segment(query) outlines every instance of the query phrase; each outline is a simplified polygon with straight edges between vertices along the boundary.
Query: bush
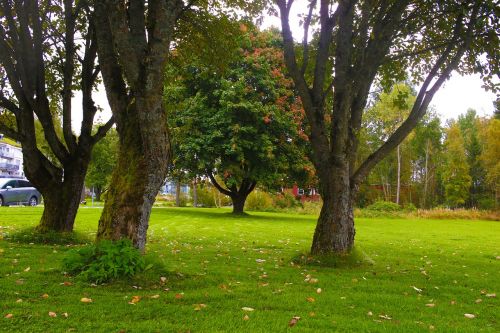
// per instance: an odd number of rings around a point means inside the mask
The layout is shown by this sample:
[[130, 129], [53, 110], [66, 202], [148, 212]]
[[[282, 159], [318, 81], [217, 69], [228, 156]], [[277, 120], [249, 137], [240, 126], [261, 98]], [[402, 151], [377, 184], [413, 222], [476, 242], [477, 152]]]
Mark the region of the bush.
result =
[[382, 201], [377, 201], [371, 205], [369, 205], [366, 209], [373, 211], [384, 212], [394, 212], [401, 211], [401, 207], [397, 204], [392, 202]]
[[286, 208], [291, 208], [299, 206], [301, 206], [300, 201], [297, 200], [292, 194], [288, 192], [286, 192], [275, 195], [273, 199], [274, 203], [273, 205], [277, 208], [283, 209]]
[[130, 277], [145, 269], [145, 260], [139, 251], [132, 244], [130, 240], [123, 239], [115, 242], [111, 241], [102, 241], [96, 244], [92, 244], [81, 248], [69, 251], [67, 257], [63, 259], [63, 269], [69, 273], [77, 275], [87, 281], [97, 283], [101, 283], [122, 277]]
[[206, 187], [198, 187], [197, 192], [197, 202], [199, 206], [204, 207], [215, 207], [215, 198], [210, 188]]
[[245, 209], [255, 211], [264, 211], [269, 210], [273, 208], [273, 198], [267, 192], [255, 190], [255, 191], [251, 192], [246, 201], [245, 205]]
[[413, 203], [409, 202], [404, 205], [404, 210], [407, 212], [416, 212], [417, 210], [417, 208]]

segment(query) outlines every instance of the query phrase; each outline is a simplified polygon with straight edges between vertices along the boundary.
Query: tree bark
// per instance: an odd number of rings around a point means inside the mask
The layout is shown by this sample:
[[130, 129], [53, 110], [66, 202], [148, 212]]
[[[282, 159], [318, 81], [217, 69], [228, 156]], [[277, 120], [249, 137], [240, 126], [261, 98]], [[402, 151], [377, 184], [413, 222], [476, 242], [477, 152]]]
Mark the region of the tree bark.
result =
[[181, 195], [181, 185], [180, 180], [177, 180], [176, 183], [176, 193], [175, 195], [176, 207], [180, 207], [181, 205], [180, 197]]
[[328, 171], [329, 177], [323, 180], [320, 189], [323, 201], [323, 205], [320, 214], [316, 227], [311, 248], [311, 253], [315, 255], [328, 254], [334, 253], [339, 254], [346, 254], [353, 248], [355, 233], [353, 207], [355, 195], [355, 190], [351, 189], [349, 178], [349, 168], [345, 164], [344, 167], [330, 167]]
[[193, 181], [193, 207], [197, 208], [196, 207], [198, 206], [198, 200], [197, 183], [197, 177], [195, 177]]
[[246, 200], [249, 194], [248, 192], [247, 194], [241, 193], [243, 194], [238, 194], [231, 196], [232, 203], [233, 207], [233, 209], [232, 213], [235, 214], [243, 214], [244, 212], [244, 208]]
[[152, 205], [166, 176], [169, 157], [169, 149], [165, 115], [163, 108], [148, 110], [138, 108], [138, 102], [131, 104], [128, 117], [116, 128], [120, 135], [120, 142], [118, 163], [114, 170], [101, 217], [99, 221], [97, 236], [98, 240], [106, 239], [117, 240], [128, 237], [138, 249], [144, 250]]
[[396, 202], [399, 206], [400, 201], [400, 197], [401, 179], [401, 160], [400, 145], [398, 145], [397, 148], [397, 181], [396, 198]]

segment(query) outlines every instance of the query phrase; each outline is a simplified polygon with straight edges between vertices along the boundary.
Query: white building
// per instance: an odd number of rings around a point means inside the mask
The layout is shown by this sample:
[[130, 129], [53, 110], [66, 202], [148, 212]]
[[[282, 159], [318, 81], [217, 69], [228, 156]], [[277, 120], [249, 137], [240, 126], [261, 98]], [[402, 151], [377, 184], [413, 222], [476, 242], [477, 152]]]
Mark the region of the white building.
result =
[[13, 141], [5, 138], [0, 133], [0, 178], [14, 177], [15, 178], [24, 178], [23, 163], [23, 159], [22, 150], [20, 146]]

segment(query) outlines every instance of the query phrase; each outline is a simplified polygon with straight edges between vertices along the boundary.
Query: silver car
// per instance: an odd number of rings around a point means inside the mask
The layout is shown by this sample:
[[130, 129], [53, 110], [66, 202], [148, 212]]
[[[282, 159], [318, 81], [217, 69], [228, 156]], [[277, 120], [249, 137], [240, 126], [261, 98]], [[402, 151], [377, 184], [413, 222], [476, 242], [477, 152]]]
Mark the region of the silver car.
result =
[[27, 180], [10, 178], [0, 178], [0, 206], [6, 206], [16, 204], [22, 204], [31, 206], [35, 206], [39, 204], [41, 200], [41, 195], [39, 191], [29, 182]]

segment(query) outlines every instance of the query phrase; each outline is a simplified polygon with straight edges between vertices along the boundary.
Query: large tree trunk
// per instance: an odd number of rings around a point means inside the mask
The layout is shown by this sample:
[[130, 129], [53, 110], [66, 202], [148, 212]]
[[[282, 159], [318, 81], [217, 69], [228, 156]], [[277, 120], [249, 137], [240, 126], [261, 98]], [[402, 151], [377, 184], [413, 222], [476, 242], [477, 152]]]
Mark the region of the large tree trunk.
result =
[[246, 200], [249, 194], [249, 193], [239, 193], [235, 195], [232, 195], [231, 197], [233, 208], [232, 214], [243, 214], [244, 212], [244, 208]]
[[129, 238], [138, 249], [144, 250], [152, 205], [161, 186], [166, 176], [168, 162], [169, 150], [165, 111], [160, 107], [154, 109], [140, 108], [140, 99], [136, 97], [136, 102], [129, 106], [128, 116], [122, 118], [117, 127], [120, 138], [119, 159], [114, 171], [102, 214], [98, 224], [97, 240], [107, 239], [116, 240], [123, 238]]
[[337, 254], [347, 254], [353, 247], [355, 234], [353, 208], [355, 195], [350, 185], [348, 168], [332, 167], [329, 170], [330, 176], [322, 181], [320, 189], [323, 201], [323, 205], [320, 214], [316, 227], [311, 248], [311, 253], [315, 255], [336, 253]]
[[[44, 210], [40, 221], [37, 230], [41, 232], [55, 231], [58, 232], [72, 232], [75, 219], [81, 200], [81, 194], [84, 186], [84, 182], [88, 164], [90, 157], [90, 153], [88, 157], [75, 161], [72, 166], [65, 168], [64, 180], [62, 182], [52, 179], [37, 179], [33, 178], [35, 186], [39, 189], [43, 197], [44, 205]], [[27, 174], [32, 174], [27, 170]]]

